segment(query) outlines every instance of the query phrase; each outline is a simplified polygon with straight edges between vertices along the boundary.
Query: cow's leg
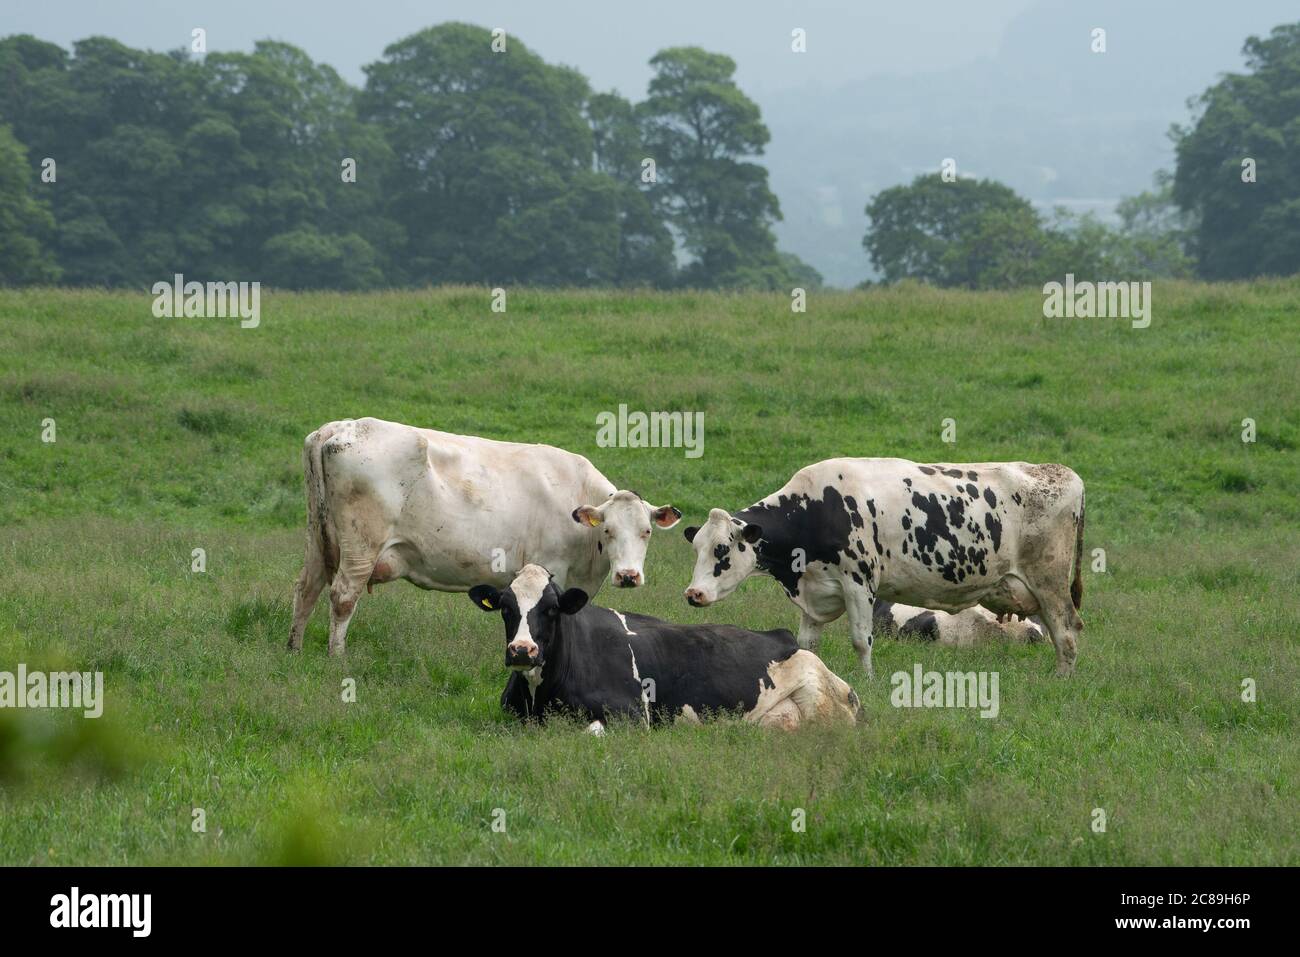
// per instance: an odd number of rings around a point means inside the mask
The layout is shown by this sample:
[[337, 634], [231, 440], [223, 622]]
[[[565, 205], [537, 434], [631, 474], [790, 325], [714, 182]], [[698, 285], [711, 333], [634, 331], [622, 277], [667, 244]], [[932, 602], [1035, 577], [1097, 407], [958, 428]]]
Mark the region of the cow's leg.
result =
[[852, 644], [868, 677], [874, 677], [872, 662], [874, 591], [863, 587], [845, 588], [844, 601], [849, 620]]
[[1050, 635], [1056, 650], [1057, 658], [1056, 675], [1066, 677], [1073, 673], [1077, 654], [1077, 640], [1083, 628], [1083, 622], [1074, 608], [1068, 592], [1063, 589], [1035, 589], [1031, 586], [1040, 607], [1040, 616]]
[[772, 727], [790, 731], [797, 729], [800, 725], [801, 717], [800, 711], [796, 703], [792, 699], [787, 698], [765, 712], [757, 722], [760, 727]]
[[317, 551], [309, 547], [304, 566], [294, 586], [293, 614], [288, 646], [290, 650], [296, 651], [301, 649], [305, 628], [327, 581], [326, 571]]
[[331, 614], [328, 653], [332, 656], [344, 653], [347, 630], [357, 604], [373, 572], [378, 555], [379, 548], [367, 548], [363, 551], [349, 551], [345, 544], [340, 566], [335, 575], [330, 589], [330, 606]]
[[330, 599], [330, 622], [328, 652], [329, 656], [342, 655], [345, 651], [346, 634], [351, 619], [355, 613], [356, 605], [364, 589], [364, 581], [357, 581], [339, 572], [331, 586]]
[[801, 648], [816, 652], [819, 646], [824, 623], [818, 622], [806, 612], [802, 612], [801, 622], [797, 638], [798, 643]]

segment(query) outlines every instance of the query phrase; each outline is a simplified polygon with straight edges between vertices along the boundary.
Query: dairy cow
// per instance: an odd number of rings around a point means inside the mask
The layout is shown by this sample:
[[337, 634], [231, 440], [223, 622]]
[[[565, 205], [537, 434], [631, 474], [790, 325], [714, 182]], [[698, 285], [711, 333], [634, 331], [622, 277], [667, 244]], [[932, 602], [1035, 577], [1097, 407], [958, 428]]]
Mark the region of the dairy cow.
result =
[[608, 575], [618, 587], [636, 587], [645, 581], [643, 562], [652, 527], [672, 528], [682, 514], [670, 505], [653, 507], [633, 491], [616, 489], [585, 457], [549, 446], [512, 443], [434, 431], [371, 418], [328, 423], [306, 437], [303, 453], [308, 521], [304, 567], [296, 583], [289, 648], [299, 650], [306, 624], [325, 584], [330, 586], [329, 653], [343, 653], [347, 629], [363, 589], [402, 578], [424, 589], [462, 592], [479, 583], [508, 584], [513, 570], [528, 562], [545, 562], [559, 581], [595, 593]]
[[783, 488], [735, 514], [713, 508], [705, 525], [684, 530], [697, 554], [693, 581], [684, 594], [690, 604], [703, 607], [728, 596], [746, 577], [760, 572], [776, 579], [803, 614], [798, 643], [815, 648], [824, 625], [847, 612], [854, 649], [870, 675], [874, 604], [880, 599], [949, 612], [980, 605], [998, 614], [1039, 615], [1056, 648], [1057, 674], [1068, 675], [1075, 667], [1077, 639], [1084, 625], [1076, 611], [1081, 604], [1084, 495], [1082, 480], [1068, 468], [1055, 464], [997, 463], [927, 465], [894, 458], [840, 458], [800, 469]]
[[976, 606], [953, 614], [878, 599], [873, 607], [873, 638], [881, 635], [923, 641], [931, 641], [944, 646], [968, 647], [989, 642], [1036, 643], [1044, 639], [1044, 632], [1038, 623], [1029, 619], [1020, 620], [1015, 615], [999, 616], [982, 607]]
[[501, 699], [503, 707], [525, 720], [559, 712], [583, 718], [597, 734], [611, 717], [626, 716], [649, 725], [681, 720], [691, 722], [722, 712], [738, 713], [749, 723], [792, 729], [807, 721], [855, 722], [859, 708], [856, 694], [813, 653], [800, 648], [789, 630], [754, 632], [728, 625], [681, 625], [589, 605], [587, 594], [579, 588], [561, 589], [545, 568], [532, 564], [525, 566], [504, 591], [486, 583], [468, 592], [477, 607], [503, 615], [506, 636], [505, 663], [513, 670]]

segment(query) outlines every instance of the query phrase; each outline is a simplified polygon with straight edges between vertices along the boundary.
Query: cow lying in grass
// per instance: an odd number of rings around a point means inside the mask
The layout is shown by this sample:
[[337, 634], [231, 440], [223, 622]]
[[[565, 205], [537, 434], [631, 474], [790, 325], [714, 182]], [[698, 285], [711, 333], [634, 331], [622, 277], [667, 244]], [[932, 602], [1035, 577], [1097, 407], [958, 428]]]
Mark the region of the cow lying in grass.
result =
[[947, 646], [968, 647], [989, 642], [1036, 643], [1045, 639], [1043, 628], [1035, 621], [1010, 615], [999, 616], [981, 607], [969, 608], [954, 614], [881, 600], [875, 603], [873, 611], [873, 633], [890, 637], [927, 641]]
[[525, 720], [561, 711], [585, 719], [593, 733], [601, 733], [609, 718], [626, 715], [649, 725], [681, 720], [692, 722], [723, 712], [739, 713], [748, 722], [791, 730], [806, 721], [855, 722], [859, 706], [857, 695], [812, 652], [800, 649], [790, 631], [753, 632], [729, 625], [677, 625], [646, 616], [622, 613], [586, 604], [589, 596], [577, 587], [561, 592], [545, 568], [527, 564], [504, 591], [486, 584], [473, 587], [468, 594], [479, 608], [502, 614], [506, 632], [506, 663], [513, 671], [502, 697], [502, 706]]

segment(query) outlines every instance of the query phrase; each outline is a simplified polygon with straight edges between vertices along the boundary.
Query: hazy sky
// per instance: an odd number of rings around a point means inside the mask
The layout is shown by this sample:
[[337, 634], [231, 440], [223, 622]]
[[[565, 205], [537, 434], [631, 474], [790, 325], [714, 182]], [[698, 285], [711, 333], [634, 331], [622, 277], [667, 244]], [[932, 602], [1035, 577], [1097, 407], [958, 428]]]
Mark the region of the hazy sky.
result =
[[[164, 50], [187, 45], [192, 27], [206, 28], [209, 50], [249, 50], [254, 40], [270, 37], [295, 44], [360, 84], [363, 65], [379, 58], [385, 46], [425, 26], [454, 19], [508, 30], [550, 60], [578, 67], [598, 89], [616, 88], [626, 96], [641, 99], [650, 73], [646, 63], [656, 51], [671, 45], [698, 45], [734, 56], [739, 65], [738, 80], [750, 92], [812, 83], [834, 85], [879, 72], [902, 73], [948, 68], [994, 52], [1009, 20], [1034, 0], [926, 0], [909, 4], [876, 0], [799, 0], [792, 2], [753, 0], [655, 0], [643, 3], [611, 0], [257, 0], [5, 0], [0, 15], [0, 35], [26, 31], [64, 45], [93, 34], [109, 35], [135, 46]], [[797, 26], [809, 31], [808, 56], [790, 56], [790, 31]]]

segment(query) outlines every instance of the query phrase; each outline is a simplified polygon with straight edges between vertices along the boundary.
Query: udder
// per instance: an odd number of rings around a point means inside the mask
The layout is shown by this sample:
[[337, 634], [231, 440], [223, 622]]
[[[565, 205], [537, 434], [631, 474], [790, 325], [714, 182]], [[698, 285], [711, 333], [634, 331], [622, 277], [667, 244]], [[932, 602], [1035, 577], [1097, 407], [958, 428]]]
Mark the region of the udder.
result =
[[1014, 614], [1023, 618], [1040, 613], [1040, 609], [1037, 601], [1024, 583], [1019, 578], [1012, 576], [1005, 576], [980, 598], [980, 604], [985, 608], [995, 613], [1000, 618]]

